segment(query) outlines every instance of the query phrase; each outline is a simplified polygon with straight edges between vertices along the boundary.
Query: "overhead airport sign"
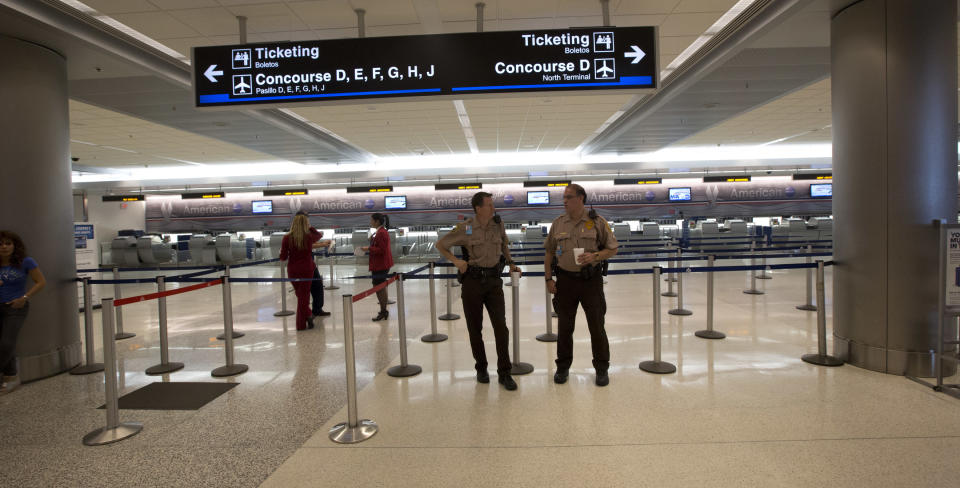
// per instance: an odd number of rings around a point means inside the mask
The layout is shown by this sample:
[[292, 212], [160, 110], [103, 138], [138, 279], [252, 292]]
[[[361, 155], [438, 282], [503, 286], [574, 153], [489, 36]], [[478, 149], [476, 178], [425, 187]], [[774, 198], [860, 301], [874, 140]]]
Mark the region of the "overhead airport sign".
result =
[[482, 189], [482, 183], [472, 182], [474, 183], [439, 183], [434, 185], [434, 190], [477, 190]]
[[650, 89], [657, 88], [656, 27], [599, 27], [561, 30], [493, 32], [286, 42], [193, 48], [192, 60], [195, 97], [197, 107], [285, 103], [345, 99], [389, 97], [570, 90]]
[[744, 176], [703, 176], [703, 182], [707, 183], [710, 182], [751, 182], [751, 176], [746, 175]]
[[618, 178], [614, 180], [614, 185], [637, 185], [658, 184], [662, 184], [662, 178]]

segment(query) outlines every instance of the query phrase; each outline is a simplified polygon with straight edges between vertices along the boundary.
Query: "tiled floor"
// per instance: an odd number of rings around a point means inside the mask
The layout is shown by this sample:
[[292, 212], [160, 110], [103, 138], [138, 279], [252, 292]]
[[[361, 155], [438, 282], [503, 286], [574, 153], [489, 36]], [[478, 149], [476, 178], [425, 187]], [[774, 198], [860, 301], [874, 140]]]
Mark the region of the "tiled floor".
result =
[[[816, 349], [816, 315], [793, 308], [804, 300], [804, 271], [775, 271], [773, 280], [759, 280], [768, 293], [755, 297], [740, 292], [749, 282], [744, 272], [717, 274], [715, 327], [729, 336], [720, 342], [693, 337], [705, 324], [705, 275], [696, 273], [686, 278], [685, 306], [695, 314], [682, 318], [666, 314], [677, 300], [663, 298], [663, 359], [678, 366], [677, 374], [661, 376], [641, 372], [636, 364], [653, 357], [651, 275], [609, 275], [607, 326], [612, 352], [611, 385], [595, 387], [584, 317], [579, 316], [573, 369], [567, 385], [552, 383], [555, 345], [533, 339], [546, 328], [542, 278], [520, 280], [520, 360], [535, 365], [534, 373], [516, 377], [520, 390], [508, 393], [493, 380], [488, 386], [476, 383], [463, 319], [437, 324], [450, 340], [429, 345], [417, 339], [430, 329], [427, 281], [406, 282], [409, 361], [424, 367], [421, 375], [400, 380], [386, 375], [386, 366], [399, 364], [396, 313], [385, 326], [368, 320], [377, 312], [373, 297], [355, 304], [359, 417], [375, 419], [381, 429], [372, 439], [348, 447], [329, 441], [328, 428], [346, 420], [341, 294], [367, 289], [369, 281], [343, 282], [326, 296], [332, 315], [316, 330], [296, 333], [291, 320], [272, 317], [278, 305], [276, 285], [234, 284], [235, 327], [248, 335], [236, 341], [236, 361], [250, 365], [250, 372], [227, 380], [210, 378], [210, 370], [225, 363], [222, 343], [214, 338], [222, 326], [219, 287], [170, 298], [171, 360], [187, 363], [186, 369], [169, 375], [169, 381], [237, 381], [240, 385], [198, 411], [121, 411], [121, 420], [142, 420], [145, 429], [135, 437], [104, 447], [81, 446], [82, 435], [104, 425], [102, 375], [60, 376], [28, 384], [0, 400], [0, 473], [15, 486], [258, 486], [386, 486], [795, 486], [830, 483], [839, 486], [955, 486], [955, 454], [960, 446], [960, 401], [904, 379], [851, 367], [821, 368], [801, 362], [798, 357]], [[138, 336], [118, 343], [124, 393], [159, 379], [142, 372], [159, 361], [155, 303], [133, 305], [125, 313], [125, 328]], [[233, 276], [273, 276], [275, 268], [249, 268]], [[438, 283], [438, 313], [444, 312], [444, 287]], [[492, 334], [487, 327], [488, 355], [494, 365]], [[508, 320], [511, 324], [511, 288], [506, 288]], [[153, 291], [145, 284], [124, 294]], [[337, 274], [356, 271], [345, 265]]]

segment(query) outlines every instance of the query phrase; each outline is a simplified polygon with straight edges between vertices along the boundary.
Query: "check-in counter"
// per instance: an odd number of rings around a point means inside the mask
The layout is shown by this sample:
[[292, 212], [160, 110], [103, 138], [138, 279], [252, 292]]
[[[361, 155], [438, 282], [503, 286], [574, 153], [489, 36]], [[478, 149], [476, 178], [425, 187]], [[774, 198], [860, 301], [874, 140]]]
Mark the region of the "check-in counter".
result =
[[661, 235], [660, 232], [660, 228], [659, 224], [651, 222], [646, 222], [641, 224], [641, 238], [646, 240], [655, 239], [660, 239]]
[[246, 243], [233, 234], [226, 233], [216, 236], [216, 255], [220, 262], [227, 263], [236, 263], [244, 260], [246, 256]]
[[189, 246], [191, 258], [191, 264], [203, 266], [214, 266], [217, 264], [216, 245], [214, 237], [206, 234], [192, 235], [189, 241]]
[[365, 266], [369, 264], [369, 256], [368, 254], [358, 250], [359, 248], [370, 245], [370, 234], [364, 230], [354, 230], [351, 235], [351, 240], [350, 244], [356, 255], [356, 264]]
[[119, 266], [138, 266], [140, 263], [137, 246], [137, 238], [132, 236], [116, 236], [111, 243], [111, 258], [112, 264]]
[[631, 233], [629, 224], [620, 222], [622, 223], [613, 223], [613, 231], [615, 238], [621, 241], [627, 240], [631, 238]]
[[173, 258], [175, 252], [170, 244], [164, 243], [160, 237], [156, 236], [141, 236], [136, 240], [137, 250], [140, 261], [146, 264], [156, 264], [170, 262]]
[[281, 253], [282, 243], [283, 238], [286, 234], [282, 232], [273, 232], [269, 237], [269, 249], [271, 254], [270, 258], [279, 258]]
[[541, 242], [545, 240], [544, 232], [543, 231], [543, 227], [539, 225], [533, 225], [526, 227], [523, 236], [523, 242]]

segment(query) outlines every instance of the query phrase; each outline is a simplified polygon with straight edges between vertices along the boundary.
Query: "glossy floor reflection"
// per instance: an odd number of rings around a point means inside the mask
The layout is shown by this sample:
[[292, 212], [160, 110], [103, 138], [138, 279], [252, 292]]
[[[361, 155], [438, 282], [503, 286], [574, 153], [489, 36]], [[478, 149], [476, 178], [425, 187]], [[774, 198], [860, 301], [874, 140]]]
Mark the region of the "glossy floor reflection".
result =
[[[578, 317], [574, 363], [568, 384], [553, 384], [555, 345], [533, 339], [546, 328], [542, 277], [520, 280], [520, 360], [535, 365], [534, 373], [516, 377], [520, 390], [508, 393], [493, 380], [488, 386], [476, 383], [463, 319], [437, 322], [448, 341], [430, 344], [418, 340], [430, 327], [427, 280], [406, 282], [409, 362], [424, 367], [420, 375], [400, 380], [386, 375], [386, 367], [399, 364], [396, 304], [387, 323], [369, 321], [378, 309], [372, 297], [355, 304], [359, 416], [375, 420], [381, 429], [372, 439], [350, 447], [332, 443], [326, 432], [346, 419], [341, 295], [368, 289], [368, 280], [337, 282], [341, 289], [327, 293], [327, 309], [333, 312], [315, 331], [295, 332], [292, 319], [272, 316], [279, 306], [276, 284], [234, 284], [234, 326], [248, 335], [236, 340], [236, 362], [250, 365], [250, 372], [228, 379], [213, 379], [209, 371], [224, 364], [219, 287], [169, 298], [171, 360], [185, 362], [187, 368], [159, 379], [142, 372], [159, 361], [155, 302], [134, 305], [124, 312], [124, 325], [138, 336], [118, 343], [124, 393], [154, 381], [233, 381], [240, 385], [198, 411], [121, 411], [121, 420], [142, 420], [145, 430], [131, 439], [103, 447], [82, 447], [80, 437], [104, 424], [102, 375], [60, 376], [28, 384], [0, 400], [1, 473], [14, 486], [258, 486], [379, 486], [743, 486], [792, 486], [828, 482], [856, 486], [952, 486], [952, 454], [960, 445], [960, 402], [905, 379], [847, 366], [829, 369], [802, 363], [800, 355], [816, 350], [816, 314], [794, 309], [804, 300], [804, 271], [773, 271], [774, 279], [758, 281], [766, 295], [744, 295], [749, 282], [744, 271], [717, 275], [715, 327], [729, 336], [721, 341], [700, 340], [692, 334], [705, 326], [705, 275], [687, 276], [684, 306], [694, 312], [689, 318], [667, 315], [677, 299], [663, 298], [663, 360], [677, 365], [677, 374], [658, 376], [639, 371], [637, 363], [653, 358], [651, 275], [609, 275], [607, 327], [612, 352], [611, 385], [595, 387], [584, 317]], [[236, 270], [232, 276], [274, 276], [277, 270], [265, 267]], [[437, 283], [437, 314], [445, 313], [445, 286]], [[148, 284], [125, 289], [124, 295], [154, 291]], [[490, 363], [495, 364], [491, 330], [485, 328]], [[505, 288], [509, 325], [512, 288]], [[350, 275], [357, 270], [342, 265], [336, 273]], [[458, 298], [452, 311], [462, 314]]]

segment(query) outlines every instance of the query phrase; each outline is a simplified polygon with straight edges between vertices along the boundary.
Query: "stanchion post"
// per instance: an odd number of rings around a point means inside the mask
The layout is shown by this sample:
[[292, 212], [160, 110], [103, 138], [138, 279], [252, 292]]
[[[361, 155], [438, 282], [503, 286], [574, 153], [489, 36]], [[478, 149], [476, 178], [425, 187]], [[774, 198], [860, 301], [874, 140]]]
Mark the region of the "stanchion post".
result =
[[430, 305], [431, 329], [431, 333], [421, 337], [421, 341], [426, 342], [441, 342], [447, 340], [447, 335], [438, 333], [437, 326], [435, 283], [435, 262], [429, 262], [429, 283]]
[[817, 365], [834, 367], [843, 365], [845, 363], [838, 358], [827, 354], [826, 337], [826, 323], [824, 307], [825, 298], [824, 285], [824, 262], [821, 260], [816, 260], [817, 266], [816, 273], [817, 281], [816, 285], [817, 305], [817, 322], [818, 350], [817, 354], [804, 354], [801, 359], [806, 362]]
[[[672, 273], [668, 273], [666, 280], [668, 284], [668, 291], [661, 293], [661, 296], [668, 297], [678, 297], [677, 293], [674, 291], [673, 282], [677, 280], [674, 278]], [[673, 256], [672, 248], [672, 244], [668, 243], [668, 252]], [[668, 258], [667, 261], [668, 266], [670, 266], [674, 263], [672, 259]]]
[[715, 256], [709, 254], [708, 259], [708, 266], [711, 270], [707, 272], [707, 310], [706, 315], [707, 329], [696, 331], [695, 336], [706, 339], [721, 339], [725, 338], [725, 334], [714, 330], [713, 326], [714, 284], [714, 273], [713, 271]]
[[333, 441], [338, 443], [349, 444], [361, 442], [375, 435], [378, 430], [378, 425], [373, 421], [368, 419], [358, 420], [357, 407], [356, 374], [353, 326], [353, 306], [352, 295], [346, 293], [343, 297], [344, 337], [344, 343], [346, 370], [347, 390], [348, 422], [338, 424], [329, 431], [329, 438]]
[[692, 311], [684, 308], [683, 297], [683, 276], [684, 276], [681, 250], [678, 249], [677, 254], [677, 258], [675, 262], [676, 266], [681, 270], [677, 275], [677, 286], [678, 286], [676, 295], [678, 299], [677, 308], [669, 310], [668, 313], [672, 315], [683, 316], [687, 316], [692, 315]]
[[274, 313], [274, 316], [280, 317], [281, 316], [289, 316], [294, 314], [296, 312], [287, 309], [287, 303], [286, 282], [282, 280], [286, 279], [286, 267], [284, 261], [278, 261], [281, 281], [279, 283], [281, 303], [281, 310]]
[[[122, 307], [116, 307], [115, 310], [116, 329], [115, 340], [121, 340], [135, 337], [135, 333], [124, 332], [123, 325]], [[120, 283], [114, 283], [114, 299], [118, 299], [122, 298], [120, 287]], [[114, 281], [119, 280], [119, 270], [117, 266], [113, 266], [113, 277]]]
[[511, 278], [514, 284], [511, 288], [512, 292], [512, 338], [513, 344], [512, 367], [510, 373], [513, 375], [522, 375], [531, 373], [535, 368], [529, 363], [520, 362], [520, 353], [519, 342], [520, 336], [519, 332], [520, 324], [520, 303], [519, 294], [520, 272], [510, 272]]
[[137, 434], [142, 430], [143, 424], [139, 422], [119, 422], [119, 416], [116, 353], [114, 341], [114, 313], [113, 298], [103, 298], [102, 303], [103, 341], [104, 367], [106, 426], [95, 430], [84, 436], [82, 441], [84, 445], [92, 446], [108, 444], [122, 440]]
[[769, 250], [769, 243], [763, 242], [761, 248], [762, 246], [762, 253], [761, 264], [762, 268], [759, 272], [756, 277], [758, 279], [772, 279], [772, 275], [767, 273], [767, 259], [766, 255]]
[[437, 332], [437, 290], [435, 268], [434, 263], [430, 261], [430, 333], [420, 338], [421, 341], [426, 342], [442, 342], [447, 340], [447, 336]]
[[326, 288], [329, 290], [336, 290], [341, 288], [335, 284], [334, 268], [333, 257], [328, 255], [328, 260], [330, 280], [330, 284]]
[[552, 297], [545, 280], [545, 311], [546, 333], [537, 335], [536, 340], [543, 342], [557, 342], [558, 337], [552, 330]]
[[222, 279], [222, 293], [224, 325], [224, 331], [223, 336], [225, 340], [224, 348], [225, 352], [226, 364], [213, 370], [210, 374], [215, 377], [220, 377], [233, 376], [245, 372], [250, 368], [245, 364], [234, 364], [234, 358], [232, 300], [229, 273], [229, 266], [225, 267]]
[[[796, 309], [808, 311], [817, 311], [817, 307], [813, 302], [813, 277], [814, 269], [811, 267], [806, 269], [806, 300], [804, 304], [796, 306]], [[805, 262], [810, 265], [812, 261], [812, 245], [807, 244], [806, 253], [807, 254]]]
[[[245, 336], [245, 333], [234, 329], [232, 319], [232, 304], [231, 307], [231, 318], [230, 325], [232, 338], [235, 339], [240, 338]], [[229, 277], [229, 265], [224, 265], [224, 272], [226, 277]], [[219, 340], [225, 340], [225, 333], [221, 333], [215, 337]], [[230, 288], [228, 285], [224, 288]], [[285, 297], [285, 293], [281, 296]], [[232, 296], [232, 290], [230, 290]], [[226, 286], [227, 282], [224, 283]]]
[[[158, 315], [161, 363], [146, 369], [145, 373], [149, 375], [158, 375], [172, 372], [183, 368], [185, 364], [178, 362], [169, 362], [169, 354], [166, 297], [160, 296], [158, 299]], [[158, 293], [165, 293], [165, 276], [157, 276], [156, 280]]]
[[95, 363], [94, 332], [91, 288], [88, 277], [82, 278], [83, 295], [84, 317], [84, 329], [85, 365], [74, 368], [69, 372], [73, 375], [79, 375], [95, 373], [104, 370], [104, 363]]
[[452, 313], [452, 290], [454, 279], [448, 277], [446, 284], [446, 313], [438, 317], [441, 320], [449, 321], [452, 320], [456, 320], [460, 318], [460, 316], [456, 314]]
[[673, 364], [661, 361], [661, 315], [660, 290], [661, 268], [658, 266], [653, 268], [653, 321], [654, 359], [651, 361], [644, 361], [639, 364], [639, 368], [644, 371], [657, 374], [667, 374], [676, 372], [676, 368]]
[[403, 285], [403, 273], [398, 273], [396, 283], [397, 307], [399, 335], [399, 341], [401, 364], [388, 369], [387, 374], [394, 377], [407, 377], [419, 374], [422, 370], [421, 366], [408, 364], [406, 337], [405, 314], [405, 303]]
[[751, 240], [750, 246], [751, 264], [750, 263], [751, 269], [749, 272], [751, 280], [751, 284], [750, 289], [744, 290], [743, 291], [744, 294], [758, 295], [764, 294], [765, 292], [756, 288], [756, 282], [757, 276], [754, 268], [756, 267], [755, 246], [754, 241]]

